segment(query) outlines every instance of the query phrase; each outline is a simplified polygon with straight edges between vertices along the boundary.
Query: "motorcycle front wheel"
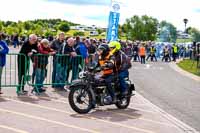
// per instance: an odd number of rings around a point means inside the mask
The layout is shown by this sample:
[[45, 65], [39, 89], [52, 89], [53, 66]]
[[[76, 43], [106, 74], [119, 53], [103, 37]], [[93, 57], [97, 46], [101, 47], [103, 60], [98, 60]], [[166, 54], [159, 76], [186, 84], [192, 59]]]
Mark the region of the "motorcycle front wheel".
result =
[[72, 109], [76, 112], [80, 114], [84, 114], [89, 112], [93, 107], [94, 106], [92, 102], [93, 102], [92, 94], [90, 90], [85, 88], [85, 86], [79, 86], [71, 88], [71, 90], [69, 94], [68, 101], [69, 99], [69, 103]]

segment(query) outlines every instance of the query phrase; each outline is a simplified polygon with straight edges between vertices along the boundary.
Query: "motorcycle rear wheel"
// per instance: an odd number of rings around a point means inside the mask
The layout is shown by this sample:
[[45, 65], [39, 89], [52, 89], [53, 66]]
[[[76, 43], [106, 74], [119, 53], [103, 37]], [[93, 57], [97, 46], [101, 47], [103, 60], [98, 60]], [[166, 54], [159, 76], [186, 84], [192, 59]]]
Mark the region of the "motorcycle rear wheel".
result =
[[131, 98], [131, 96], [130, 97], [129, 95], [131, 95], [131, 91], [129, 89], [129, 94], [128, 92], [128, 96], [124, 97], [120, 98], [115, 104], [118, 109], [125, 109], [129, 106]]

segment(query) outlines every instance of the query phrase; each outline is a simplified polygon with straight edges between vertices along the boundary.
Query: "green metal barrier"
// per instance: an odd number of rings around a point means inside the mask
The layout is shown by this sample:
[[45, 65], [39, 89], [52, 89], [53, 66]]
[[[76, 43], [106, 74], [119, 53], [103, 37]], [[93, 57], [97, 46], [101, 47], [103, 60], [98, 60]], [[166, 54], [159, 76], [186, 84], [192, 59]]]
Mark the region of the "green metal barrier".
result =
[[[25, 55], [23, 54], [11, 53], [13, 54], [7, 54], [6, 57], [6, 64], [3, 68], [1, 80], [1, 87], [16, 87], [17, 89], [17, 94], [19, 94], [21, 90], [19, 89], [24, 86], [26, 82], [25, 83], [27, 76], [26, 78], [27, 66], [27, 59]], [[22, 82], [19, 81], [21, 80]]]
[[[29, 60], [28, 65], [29, 63], [28, 78], [28, 85], [33, 86], [34, 89], [32, 90], [35, 91], [37, 93], [39, 93], [44, 84], [45, 85], [50, 85], [54, 88], [64, 88], [65, 85], [70, 85], [72, 81], [73, 80], [78, 78], [78, 75], [80, 71], [84, 66], [84, 61], [82, 57], [82, 56], [71, 57], [70, 55], [53, 55], [55, 56], [40, 54], [36, 54], [31, 57], [31, 59], [32, 61]], [[70, 76], [70, 71], [72, 71], [72, 73]], [[69, 80], [69, 77], [71, 77], [71, 80]]]

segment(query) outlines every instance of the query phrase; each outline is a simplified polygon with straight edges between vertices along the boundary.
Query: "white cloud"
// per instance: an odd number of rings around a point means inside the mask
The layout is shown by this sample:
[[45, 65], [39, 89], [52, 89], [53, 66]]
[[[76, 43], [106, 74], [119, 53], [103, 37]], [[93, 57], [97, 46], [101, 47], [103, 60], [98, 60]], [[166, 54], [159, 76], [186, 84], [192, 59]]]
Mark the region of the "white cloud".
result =
[[[1, 1], [1, 5], [0, 12], [0, 20], [11, 20], [15, 21], [22, 20], [22, 21], [27, 20], [31, 20], [39, 18], [59, 18], [63, 19], [82, 24], [92, 25], [93, 24], [101, 26], [106, 27], [108, 22], [109, 8], [109, 4], [108, 6], [90, 5], [89, 6], [83, 5], [76, 5], [64, 4], [56, 2], [48, 2], [45, 0], [16, 0], [18, 1], [12, 0], [5, 0]], [[200, 1], [196, 0], [138, 0], [120, 0], [122, 3], [120, 23], [124, 23], [125, 19], [130, 17], [134, 15], [144, 15], [144, 14], [152, 16], [156, 18], [160, 21], [165, 20], [174, 24], [179, 29], [184, 29], [183, 18], [187, 18], [189, 21], [187, 26], [191, 26], [200, 29], [200, 25], [199, 21], [200, 13], [195, 12], [195, 9], [199, 9]], [[103, 17], [107, 19], [92, 19], [89, 17], [95, 17], [98, 16]]]

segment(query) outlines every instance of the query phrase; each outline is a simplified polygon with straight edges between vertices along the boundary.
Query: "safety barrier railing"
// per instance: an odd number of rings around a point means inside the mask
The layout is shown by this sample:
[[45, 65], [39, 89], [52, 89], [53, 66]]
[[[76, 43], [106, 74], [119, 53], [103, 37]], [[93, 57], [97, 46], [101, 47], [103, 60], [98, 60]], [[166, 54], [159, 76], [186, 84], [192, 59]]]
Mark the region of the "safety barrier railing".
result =
[[78, 78], [78, 75], [80, 71], [84, 66], [84, 61], [82, 57], [83, 56], [79, 56], [73, 57], [69, 55], [58, 55], [60, 54], [55, 55], [35, 54], [30, 58], [28, 63], [29, 65], [28, 75], [28, 79], [27, 81], [28, 85], [33, 86], [35, 91], [38, 93], [39, 93], [41, 88], [45, 85], [46, 86], [51, 86], [54, 88], [64, 88], [65, 85], [70, 85], [72, 81]]
[[[27, 67], [28, 69], [27, 59], [25, 55], [23, 54], [13, 53], [11, 54], [7, 54], [6, 57], [6, 61], [5, 66], [2, 67], [1, 65], [0, 69], [1, 77], [0, 82], [0, 86], [3, 87], [16, 87], [17, 89], [17, 93], [21, 92], [20, 87], [24, 86], [26, 82], [25, 83], [27, 76], [26, 78]], [[0, 58], [0, 63], [2, 64], [4, 61], [1, 60], [3, 58]]]

